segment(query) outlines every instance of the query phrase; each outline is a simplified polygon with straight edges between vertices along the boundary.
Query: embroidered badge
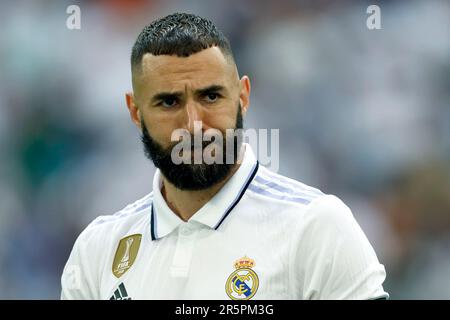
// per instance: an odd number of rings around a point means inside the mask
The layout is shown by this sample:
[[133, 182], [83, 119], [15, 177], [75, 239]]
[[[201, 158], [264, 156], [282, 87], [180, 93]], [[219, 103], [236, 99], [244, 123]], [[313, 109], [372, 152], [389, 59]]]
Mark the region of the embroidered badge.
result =
[[112, 271], [114, 275], [118, 278], [122, 276], [133, 264], [135, 260], [140, 246], [142, 235], [140, 234], [135, 234], [124, 238], [120, 240], [118, 247], [116, 251], [112, 267]]
[[236, 269], [228, 278], [226, 282], [226, 292], [229, 297], [234, 300], [248, 300], [252, 298], [255, 294], [258, 288], [259, 284], [259, 280], [257, 275], [252, 269], [255, 265], [255, 261], [252, 259], [245, 256], [242, 258], [237, 260], [234, 265]]

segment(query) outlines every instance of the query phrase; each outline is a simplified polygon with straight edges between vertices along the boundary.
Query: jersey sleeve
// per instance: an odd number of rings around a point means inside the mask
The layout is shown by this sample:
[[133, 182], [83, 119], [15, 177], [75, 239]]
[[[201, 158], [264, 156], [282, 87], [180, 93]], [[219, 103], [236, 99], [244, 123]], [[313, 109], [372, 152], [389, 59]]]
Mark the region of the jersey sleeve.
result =
[[96, 252], [96, 237], [95, 230], [93, 230], [88, 226], [80, 235], [76, 240], [62, 274], [61, 281], [62, 290], [61, 293], [61, 300], [87, 300], [98, 299], [98, 283], [99, 283], [96, 269], [99, 265], [99, 256]]
[[333, 299], [337, 300], [350, 299], [374, 299], [386, 298], [390, 297], [384, 290], [382, 285], [386, 276], [385, 268], [379, 262], [375, 252], [364, 233], [354, 218], [350, 209], [337, 197], [331, 195], [327, 195], [314, 200], [304, 215], [304, 219], [297, 230], [291, 244], [291, 277], [293, 281], [295, 294], [300, 299]]

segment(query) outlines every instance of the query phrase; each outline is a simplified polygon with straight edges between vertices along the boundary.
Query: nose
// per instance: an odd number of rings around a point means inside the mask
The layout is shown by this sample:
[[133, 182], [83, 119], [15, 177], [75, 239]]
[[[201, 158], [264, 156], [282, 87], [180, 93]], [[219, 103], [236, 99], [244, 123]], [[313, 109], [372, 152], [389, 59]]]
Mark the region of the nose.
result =
[[[198, 121], [202, 121], [202, 113], [201, 106], [195, 102], [193, 101], [188, 101], [186, 104], [185, 108], [186, 118], [186, 127], [188, 131], [192, 134], [194, 134], [195, 122]], [[203, 128], [203, 124], [202, 122], [201, 128]], [[198, 129], [198, 125], [197, 123], [197, 127]]]

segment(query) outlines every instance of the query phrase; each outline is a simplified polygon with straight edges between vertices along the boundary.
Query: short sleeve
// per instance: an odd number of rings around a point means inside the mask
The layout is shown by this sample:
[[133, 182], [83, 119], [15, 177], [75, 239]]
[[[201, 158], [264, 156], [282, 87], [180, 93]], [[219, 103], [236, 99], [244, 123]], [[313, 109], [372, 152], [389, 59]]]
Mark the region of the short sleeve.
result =
[[95, 270], [98, 265], [98, 256], [95, 252], [94, 232], [88, 227], [80, 235], [76, 240], [62, 274], [61, 281], [62, 290], [61, 293], [61, 300], [87, 300], [98, 299], [98, 279]]
[[353, 216], [351, 210], [338, 198], [332, 195], [325, 195], [312, 202], [298, 225], [291, 244], [291, 264], [290, 275], [293, 285], [293, 295], [299, 299], [372, 299], [386, 298], [390, 297], [384, 290], [382, 285], [386, 276], [385, 268], [379, 262], [375, 252], [364, 233]]

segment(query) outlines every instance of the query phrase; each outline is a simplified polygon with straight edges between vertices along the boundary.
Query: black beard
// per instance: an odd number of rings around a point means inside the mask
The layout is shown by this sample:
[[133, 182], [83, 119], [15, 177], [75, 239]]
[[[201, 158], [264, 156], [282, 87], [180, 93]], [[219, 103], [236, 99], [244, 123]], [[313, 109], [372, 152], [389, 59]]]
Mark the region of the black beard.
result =
[[[191, 190], [189, 191], [203, 190], [211, 187], [224, 180], [229, 174], [236, 163], [238, 158], [243, 139], [241, 130], [239, 130], [239, 134], [233, 137], [234, 139], [233, 144], [234, 148], [233, 159], [233, 163], [226, 163], [226, 139], [223, 143], [223, 159], [222, 163], [204, 164], [177, 164], [173, 163], [171, 155], [172, 149], [178, 142], [173, 143], [171, 146], [165, 149], [151, 137], [145, 125], [142, 120], [142, 134], [141, 139], [143, 143], [145, 154], [161, 172], [168, 181], [180, 190]], [[241, 106], [239, 103], [236, 120], [235, 129], [243, 129], [243, 120], [242, 115]], [[203, 145], [203, 149], [212, 142], [205, 141]], [[192, 147], [190, 152], [193, 152], [193, 145], [194, 137], [191, 136]]]

